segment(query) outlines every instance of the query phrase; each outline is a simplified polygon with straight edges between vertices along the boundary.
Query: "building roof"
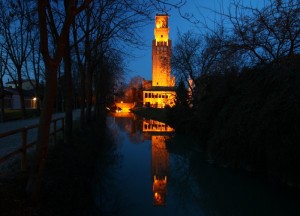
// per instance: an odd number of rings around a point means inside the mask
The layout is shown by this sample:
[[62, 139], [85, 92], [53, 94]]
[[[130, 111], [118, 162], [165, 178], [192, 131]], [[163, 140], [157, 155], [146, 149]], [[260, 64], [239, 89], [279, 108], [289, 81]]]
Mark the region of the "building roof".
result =
[[143, 90], [146, 91], [175, 91], [175, 88], [174, 87], [164, 86], [152, 86], [151, 88], [145, 89]]
[[169, 16], [169, 14], [167, 13], [156, 13], [156, 16]]

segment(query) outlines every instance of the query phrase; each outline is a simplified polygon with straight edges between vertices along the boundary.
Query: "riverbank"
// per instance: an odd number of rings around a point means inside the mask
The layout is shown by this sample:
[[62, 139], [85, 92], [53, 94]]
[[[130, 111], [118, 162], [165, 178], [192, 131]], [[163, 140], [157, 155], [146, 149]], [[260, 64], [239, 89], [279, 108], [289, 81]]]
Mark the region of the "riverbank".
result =
[[187, 133], [198, 140], [198, 144], [201, 149], [205, 150], [212, 161], [223, 166], [246, 170], [264, 175], [271, 179], [296, 188], [300, 187], [300, 148], [299, 144], [300, 136], [300, 83], [299, 62], [285, 62], [280, 65], [267, 65], [245, 70], [239, 74], [233, 72], [215, 76], [204, 76], [199, 80], [198, 87], [195, 91], [192, 109], [176, 107], [170, 110], [169, 117], [177, 132]]

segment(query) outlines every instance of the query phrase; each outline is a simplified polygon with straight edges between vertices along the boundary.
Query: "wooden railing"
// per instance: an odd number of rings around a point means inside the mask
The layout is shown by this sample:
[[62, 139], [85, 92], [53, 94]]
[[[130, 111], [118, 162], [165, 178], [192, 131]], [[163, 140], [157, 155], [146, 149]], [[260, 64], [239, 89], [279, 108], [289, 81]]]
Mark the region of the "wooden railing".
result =
[[[28, 126], [21, 128], [9, 131], [4, 133], [0, 133], [0, 139], [6, 137], [14, 135], [20, 133], [22, 141], [21, 146], [15, 150], [3, 156], [0, 156], [0, 164], [9, 159], [17, 155], [17, 154], [21, 154], [21, 170], [25, 170], [27, 166], [27, 149], [31, 148], [32, 147], [36, 144], [36, 140], [31, 142], [32, 143], [27, 143], [27, 139], [28, 131], [31, 129], [37, 128], [39, 124], [35, 124], [35, 125]], [[54, 137], [54, 141], [56, 144], [57, 132], [64, 131], [64, 116], [60, 118], [54, 119], [51, 121], [51, 125], [53, 122], [53, 130], [49, 133], [49, 137], [53, 135]], [[57, 122], [60, 121], [61, 119], [61, 127], [57, 129]]]

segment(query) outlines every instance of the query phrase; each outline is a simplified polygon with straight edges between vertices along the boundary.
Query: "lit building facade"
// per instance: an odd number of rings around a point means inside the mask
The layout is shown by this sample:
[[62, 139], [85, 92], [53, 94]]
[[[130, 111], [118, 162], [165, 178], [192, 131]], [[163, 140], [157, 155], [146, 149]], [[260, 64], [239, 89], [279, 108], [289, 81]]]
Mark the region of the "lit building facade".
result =
[[152, 42], [152, 81], [149, 87], [149, 83], [143, 85], [144, 89], [143, 94], [143, 105], [147, 107], [163, 108], [166, 106], [174, 107], [175, 93], [174, 89], [175, 83], [175, 77], [171, 77], [171, 52], [172, 42], [169, 38], [169, 32], [170, 30], [168, 24], [168, 14], [157, 14], [155, 19], [154, 38]]

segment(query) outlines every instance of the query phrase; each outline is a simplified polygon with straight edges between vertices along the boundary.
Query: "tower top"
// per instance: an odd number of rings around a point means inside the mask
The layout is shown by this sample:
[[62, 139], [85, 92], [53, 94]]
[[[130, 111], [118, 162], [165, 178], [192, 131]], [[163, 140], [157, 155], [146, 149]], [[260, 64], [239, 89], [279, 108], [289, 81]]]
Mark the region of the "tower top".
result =
[[168, 19], [169, 15], [167, 14], [156, 14], [156, 18], [155, 25], [156, 23], [156, 28], [168, 28]]
[[169, 36], [168, 18], [170, 16], [167, 14], [156, 14], [155, 20], [155, 24], [154, 33], [156, 44], [158, 43], [156, 42], [164, 42], [167, 44], [168, 44]]

